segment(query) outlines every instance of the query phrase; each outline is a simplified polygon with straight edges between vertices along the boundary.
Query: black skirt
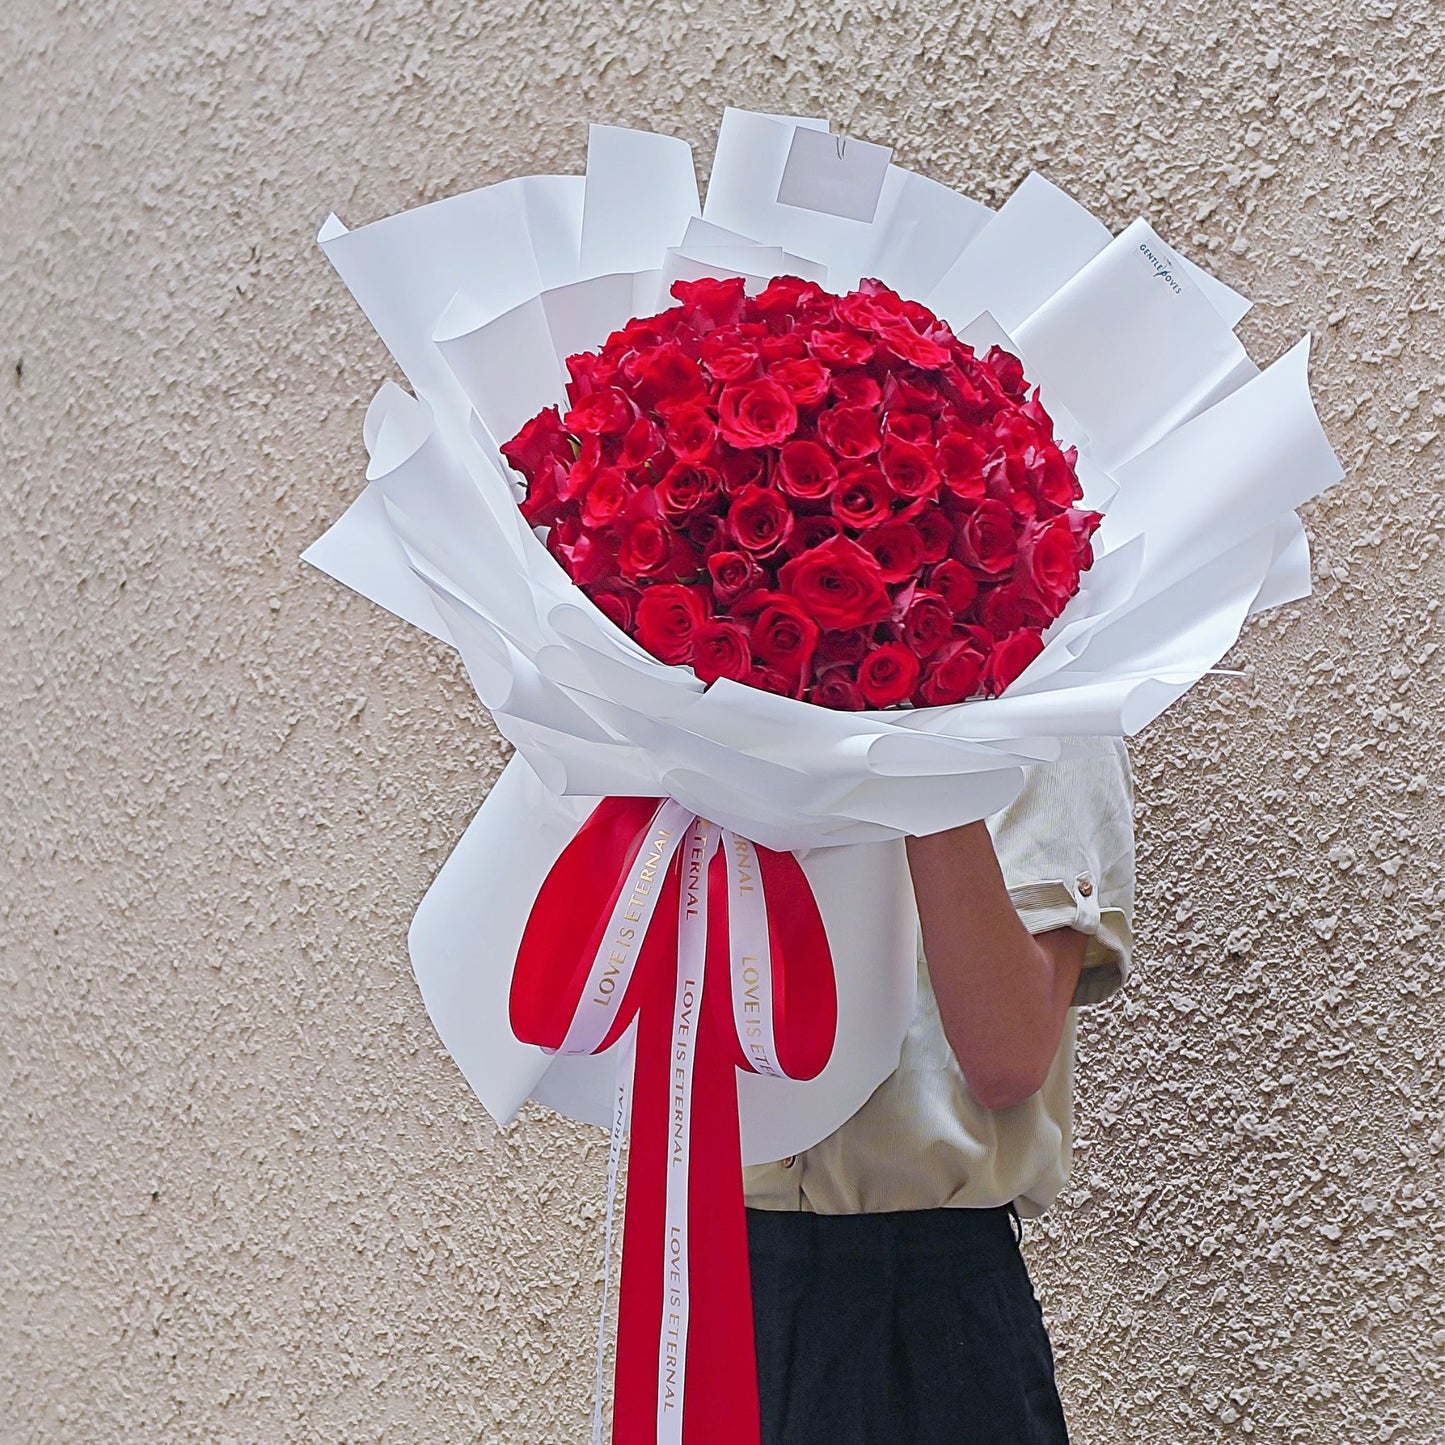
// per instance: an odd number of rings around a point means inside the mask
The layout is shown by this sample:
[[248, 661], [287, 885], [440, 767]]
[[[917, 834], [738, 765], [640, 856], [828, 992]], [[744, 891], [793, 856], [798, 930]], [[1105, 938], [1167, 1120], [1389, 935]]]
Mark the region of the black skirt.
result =
[[1019, 1247], [1023, 1227], [1012, 1204], [990, 1209], [960, 1208], [859, 1215], [823, 1215], [794, 1211], [747, 1210], [764, 1445], [1068, 1445], [1066, 1423], [1055, 1380], [1053, 1355], [1039, 1303]]

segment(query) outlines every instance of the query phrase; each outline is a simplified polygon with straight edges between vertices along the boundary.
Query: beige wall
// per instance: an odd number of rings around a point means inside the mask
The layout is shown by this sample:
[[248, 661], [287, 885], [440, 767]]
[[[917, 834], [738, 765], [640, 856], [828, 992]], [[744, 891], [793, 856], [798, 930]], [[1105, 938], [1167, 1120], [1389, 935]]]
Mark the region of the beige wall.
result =
[[1035, 163], [1118, 228], [1139, 213], [1261, 302], [1243, 332], [1261, 361], [1311, 329], [1320, 409], [1352, 480], [1308, 511], [1318, 595], [1251, 628], [1228, 661], [1250, 676], [1210, 681], [1137, 741], [1140, 970], [1125, 996], [1083, 1019], [1075, 1180], [1025, 1244], [1054, 1338], [1077, 1445], [1250, 1439], [1258, 1445], [1442, 1439], [1442, 983], [1441, 497], [1445, 332], [1440, 318], [1445, 15], [1432, 0], [946, 4], [505, 3], [9, 0], [0, 11], [0, 627], [0, 1440], [575, 1442], [583, 1437], [599, 1260], [604, 1141], [535, 1111], [505, 1136], [488, 1121], [433, 1037], [405, 960], [406, 923], [504, 758], [453, 657], [297, 561], [361, 484], [360, 414], [388, 360], [311, 240], [330, 207], [354, 223], [515, 173], [581, 168], [587, 118], [653, 126], [693, 138], [704, 170], [720, 105], [828, 112], [856, 134], [895, 142], [903, 162], [996, 202]]

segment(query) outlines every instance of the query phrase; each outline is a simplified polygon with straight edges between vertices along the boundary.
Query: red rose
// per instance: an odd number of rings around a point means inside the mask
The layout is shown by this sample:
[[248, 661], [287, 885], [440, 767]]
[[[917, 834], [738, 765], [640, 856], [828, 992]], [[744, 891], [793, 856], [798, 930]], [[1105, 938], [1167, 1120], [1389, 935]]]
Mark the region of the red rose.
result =
[[733, 324], [741, 318], [745, 300], [745, 282], [741, 277], [718, 280], [710, 278], [674, 281], [669, 293], [680, 302], [690, 318], [703, 317], [713, 327], [721, 327]]
[[894, 493], [880, 470], [869, 464], [860, 464], [848, 468], [842, 472], [831, 498], [832, 511], [844, 525], [860, 529], [875, 525], [891, 516]]
[[989, 656], [985, 671], [985, 690], [991, 697], [1000, 694], [1018, 677], [1044, 648], [1044, 644], [1038, 632], [1028, 628], [1023, 628], [1011, 634], [996, 644]]
[[690, 658], [695, 630], [708, 616], [706, 593], [701, 588], [663, 582], [644, 589], [636, 605], [637, 640], [652, 654], [665, 663], [676, 664], [685, 662]]
[[918, 446], [931, 446], [934, 439], [934, 424], [930, 416], [918, 411], [888, 411], [884, 417], [885, 449], [888, 439], [892, 438]]
[[1101, 514], [1081, 510], [1076, 451], [1056, 441], [1052, 419], [1016, 357], [998, 348], [980, 357], [928, 308], [868, 279], [842, 297], [795, 277], [777, 279], [751, 298], [741, 280], [678, 282], [677, 304], [656, 316], [632, 319], [593, 353], [567, 358], [569, 409], [541, 412], [501, 449], [527, 482], [522, 512], [566, 571], [610, 619], [659, 655], [691, 662], [704, 682], [725, 677], [833, 707], [939, 705], [1004, 690], [1042, 647], [1039, 634], [1077, 591]]
[[936, 416], [944, 409], [945, 397], [936, 378], [911, 378], [898, 372], [889, 372], [882, 389], [882, 397], [885, 408], [890, 414], [907, 415], [921, 414], [931, 418]]
[[747, 591], [761, 586], [764, 575], [759, 565], [748, 553], [729, 550], [719, 550], [712, 553], [707, 560], [708, 570], [713, 580], [715, 590], [720, 601], [727, 602]]
[[715, 421], [706, 406], [697, 403], [673, 409], [668, 415], [665, 435], [666, 443], [678, 461], [695, 464], [709, 461], [717, 443], [717, 429]]
[[754, 664], [747, 629], [735, 622], [718, 619], [708, 619], [697, 625], [693, 633], [691, 661], [698, 678], [709, 685], [721, 676], [740, 682], [747, 680]]
[[820, 673], [837, 665], [854, 666], [863, 659], [875, 644], [875, 629], [872, 625], [849, 630], [826, 631], [821, 635], [815, 653], [815, 667]]
[[779, 488], [789, 495], [797, 498], [814, 500], [828, 496], [837, 484], [839, 476], [837, 464], [831, 452], [816, 442], [805, 440], [796, 440], [785, 443], [779, 454], [776, 477]]
[[915, 701], [924, 706], [946, 705], [965, 701], [977, 694], [984, 675], [986, 656], [971, 639], [958, 639], [944, 647], [927, 665]]
[[592, 593], [591, 600], [618, 628], [625, 632], [630, 632], [634, 623], [636, 601], [639, 594], [637, 590], [620, 584], [614, 588], [599, 589]]
[[712, 468], [679, 462], [668, 470], [657, 484], [655, 492], [663, 514], [671, 521], [678, 522], [712, 505], [720, 494], [722, 477]]
[[818, 328], [808, 338], [809, 351], [818, 361], [833, 370], [865, 366], [872, 360], [876, 352], [876, 346], [868, 337], [856, 331], [841, 328], [835, 329]]
[[1064, 514], [1076, 539], [1078, 564], [1081, 570], [1093, 566], [1094, 554], [1091, 539], [1103, 521], [1104, 513], [1074, 508]]
[[856, 405], [872, 409], [877, 408], [881, 401], [882, 393], [879, 383], [867, 372], [854, 370], [834, 374], [832, 378], [832, 394], [841, 405]]
[[619, 465], [630, 472], [645, 467], [661, 456], [664, 449], [663, 433], [650, 418], [640, 417], [633, 422], [624, 435], [618, 454]]
[[571, 438], [564, 428], [556, 406], [546, 409], [527, 422], [515, 437], [501, 447], [500, 451], [511, 466], [530, 482], [543, 462], [552, 461], [570, 467], [575, 455], [575, 449]]
[[759, 610], [752, 624], [752, 645], [759, 661], [791, 677], [799, 676], [807, 667], [812, 658], [819, 634], [819, 626], [797, 601], [784, 594], [773, 594], [767, 604]]
[[759, 353], [755, 344], [737, 337], [730, 328], [727, 334], [719, 336], [716, 332], [705, 339], [701, 349], [702, 362], [708, 374], [714, 381], [726, 384], [742, 382], [757, 375], [761, 368]]
[[1070, 448], [1066, 453], [1055, 444], [1049, 444], [1043, 450], [1042, 460], [1037, 472], [1037, 483], [1040, 497], [1052, 507], [1067, 508], [1083, 497], [1083, 489], [1076, 474], [1077, 448]]
[[1018, 357], [994, 345], [984, 358], [984, 362], [992, 370], [1005, 394], [1016, 399], [1022, 399], [1026, 394], [1026, 389], [1022, 364]]
[[758, 556], [765, 556], [777, 550], [787, 539], [794, 525], [794, 515], [782, 495], [774, 489], [760, 486], [747, 486], [734, 498], [727, 515], [727, 530], [740, 547]]
[[671, 528], [659, 518], [639, 517], [626, 523], [617, 560], [623, 576], [630, 581], [654, 576], [666, 570], [672, 558], [674, 537]]
[[567, 482], [568, 474], [560, 463], [550, 460], [540, 462], [528, 483], [526, 496], [518, 506], [530, 526], [550, 526], [562, 513], [564, 502], [560, 492]]
[[822, 412], [818, 419], [818, 435], [839, 457], [850, 460], [863, 458], [878, 451], [882, 441], [877, 412], [872, 408], [854, 405], [836, 407]]
[[858, 668], [858, 684], [867, 705], [876, 708], [888, 707], [903, 701], [911, 695], [919, 679], [921, 664], [914, 652], [902, 642], [889, 642], [869, 653]]
[[547, 547], [571, 578], [581, 587], [610, 580], [615, 576], [618, 564], [615, 544], [604, 534], [586, 530], [577, 517], [561, 518], [548, 535]]
[[884, 321], [875, 328], [879, 338], [888, 349], [903, 360], [924, 370], [937, 370], [946, 366], [952, 358], [946, 346], [921, 336], [909, 322]]
[[963, 432], [952, 432], [940, 440], [937, 450], [945, 487], [957, 497], [970, 500], [982, 500], [986, 494], [983, 466], [988, 456], [987, 450], [977, 439]]
[[766, 375], [786, 388], [799, 408], [810, 408], [820, 405], [829, 396], [831, 380], [829, 372], [817, 361], [808, 357], [781, 361], [769, 369]]
[[719, 432], [724, 440], [737, 447], [779, 446], [790, 438], [797, 424], [797, 408], [790, 393], [779, 383], [765, 376], [758, 380], [726, 386], [721, 391], [718, 402]]
[[753, 307], [760, 315], [787, 319], [794, 317], [811, 306], [828, 302], [831, 298], [817, 283], [793, 276], [774, 277], [753, 300]]
[[584, 495], [581, 516], [585, 526], [595, 529], [611, 524], [620, 514], [632, 495], [633, 490], [620, 470], [614, 467], [607, 467], [597, 472]]
[[940, 478], [932, 446], [918, 445], [891, 435], [881, 446], [880, 461], [885, 476], [898, 494], [910, 498], [930, 496], [938, 489]]
[[923, 563], [923, 549], [921, 536], [918, 529], [913, 523], [905, 521], [890, 521], [864, 531], [858, 540], [876, 559], [885, 582], [897, 584], [916, 577]]
[[884, 620], [890, 612], [890, 602], [877, 561], [866, 550], [847, 538], [836, 537], [785, 563], [778, 576], [782, 588], [792, 594], [821, 627], [849, 629]]
[[852, 667], [840, 666], [831, 668], [819, 676], [811, 691], [811, 700], [817, 705], [834, 710], [861, 710], [866, 706], [858, 684], [856, 672]]
[[943, 597], [946, 604], [955, 616], [961, 615], [973, 605], [979, 590], [979, 582], [976, 574], [963, 564], [953, 559], [948, 559], [934, 566], [928, 576], [927, 586]]
[[684, 524], [684, 536], [704, 561], [729, 544], [724, 519], [714, 512], [703, 512], [690, 517]]
[[980, 624], [996, 637], [1003, 637], [1034, 620], [1030, 615], [1016, 582], [1009, 581], [983, 589], [976, 606], [977, 617]]
[[940, 562], [947, 557], [951, 549], [954, 533], [954, 523], [940, 505], [922, 504], [916, 513], [909, 509], [908, 515], [918, 528], [923, 550], [923, 561], [930, 563]]
[[699, 366], [677, 343], [661, 346], [632, 358], [628, 369], [633, 397], [642, 408], [664, 415], [677, 408], [703, 400], [706, 395], [706, 384]]
[[746, 487], [753, 485], [761, 486], [767, 482], [769, 477], [769, 454], [764, 450], [749, 449], [737, 451], [728, 450], [722, 459], [720, 470], [722, 474], [724, 490], [731, 496], [736, 496]]
[[578, 437], [620, 435], [630, 427], [637, 414], [636, 409], [627, 395], [617, 387], [605, 387], [594, 392], [572, 408], [564, 419], [567, 430]]
[[759, 352], [764, 364], [764, 373], [784, 384], [783, 378], [774, 375], [779, 365], [809, 359], [806, 344], [800, 336], [788, 332], [764, 336], [759, 343]]
[[905, 614], [903, 625], [903, 639], [919, 658], [929, 658], [953, 637], [954, 613], [940, 594], [924, 591], [917, 591]]
[[791, 697], [801, 697], [804, 686], [804, 678], [785, 673], [776, 668], [756, 663], [745, 680], [748, 685], [776, 695]]
[[797, 556], [831, 537], [843, 535], [843, 526], [835, 517], [823, 515], [803, 515], [798, 517], [786, 547], [788, 555]]
[[1004, 503], [990, 498], [981, 502], [971, 511], [960, 517], [955, 534], [955, 556], [985, 574], [998, 575], [1008, 571], [1016, 561], [1017, 551], [1013, 514]]
[[1078, 587], [1080, 573], [1077, 541], [1067, 519], [1062, 514], [1044, 523], [1032, 522], [1026, 525], [1018, 547], [1021, 578], [1028, 594], [1037, 597], [1048, 611], [1049, 617], [1055, 616]]

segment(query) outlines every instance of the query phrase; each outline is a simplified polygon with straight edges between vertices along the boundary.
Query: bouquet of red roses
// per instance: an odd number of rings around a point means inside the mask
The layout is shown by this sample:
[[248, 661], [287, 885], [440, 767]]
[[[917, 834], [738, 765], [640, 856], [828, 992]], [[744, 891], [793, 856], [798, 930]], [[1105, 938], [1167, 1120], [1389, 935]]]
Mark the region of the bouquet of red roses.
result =
[[1029, 392], [1020, 359], [995, 345], [981, 358], [929, 310], [870, 280], [843, 298], [799, 278], [783, 276], [749, 297], [743, 279], [676, 281], [671, 289], [679, 304], [656, 316], [628, 321], [599, 351], [567, 357], [569, 411], [545, 408], [500, 450], [529, 483], [521, 509], [529, 522], [549, 529], [547, 548], [603, 613], [664, 663], [689, 664], [705, 683], [723, 677], [835, 709], [948, 704], [1001, 693], [1042, 649], [1041, 634], [1076, 592], [1102, 513], [1078, 508], [1077, 450], [1061, 448], [1036, 388]]
[[516, 751], [417, 911], [408, 942], [422, 993], [442, 1039], [492, 1114], [507, 1123], [529, 1097], [613, 1130], [612, 1178], [625, 1130], [632, 1141], [617, 1354], [616, 1439], [744, 1445], [758, 1433], [740, 1167], [807, 1149], [851, 1115], [893, 1068], [913, 1010], [917, 927], [901, 839], [990, 816], [1017, 795], [1027, 768], [1086, 754], [1143, 728], [1216, 666], [1250, 615], [1310, 592], [1309, 547], [1295, 509], [1342, 475], [1310, 402], [1305, 343], [1261, 372], [1232, 331], [1249, 302], [1174, 251], [1141, 219], [1116, 236], [1064, 193], [1031, 175], [997, 212], [827, 134], [826, 124], [728, 110], [701, 209], [690, 147], [671, 138], [594, 126], [585, 177], [520, 177], [349, 231], [332, 217], [319, 238], [415, 389], [384, 385], [367, 413], [368, 487], [305, 558], [458, 650], [479, 696]]

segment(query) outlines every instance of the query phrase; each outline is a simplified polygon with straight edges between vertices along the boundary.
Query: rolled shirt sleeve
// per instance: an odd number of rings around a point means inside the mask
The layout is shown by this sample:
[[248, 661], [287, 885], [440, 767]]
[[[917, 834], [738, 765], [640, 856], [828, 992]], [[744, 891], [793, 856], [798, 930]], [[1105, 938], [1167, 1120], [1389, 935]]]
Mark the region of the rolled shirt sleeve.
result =
[[1003, 809], [986, 819], [1012, 902], [1032, 935], [1063, 927], [1074, 927], [1090, 940], [1071, 1007], [1096, 1005], [1120, 989], [1132, 974], [1135, 879], [1133, 774], [1124, 738], [1090, 738], [1094, 754], [1031, 767], [1021, 793]]

